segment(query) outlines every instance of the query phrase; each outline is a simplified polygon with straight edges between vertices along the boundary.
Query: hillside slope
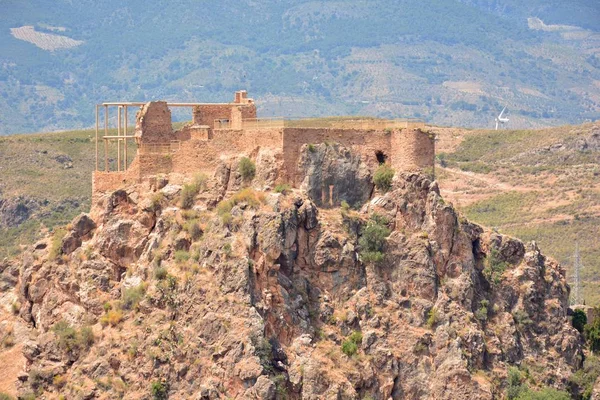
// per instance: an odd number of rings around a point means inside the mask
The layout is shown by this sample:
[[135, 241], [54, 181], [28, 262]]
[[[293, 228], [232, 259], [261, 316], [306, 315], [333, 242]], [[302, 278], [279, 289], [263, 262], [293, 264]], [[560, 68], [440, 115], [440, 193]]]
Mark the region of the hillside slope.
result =
[[[303, 147], [304, 173], [332, 174], [328, 168], [349, 168], [364, 185], [339, 192], [340, 199], [360, 189], [369, 199], [359, 210], [317, 207], [310, 197], [312, 180], [306, 179], [301, 190], [269, 191], [257, 179], [244, 188], [237, 169], [238, 158], [222, 160], [231, 173], [205, 180], [173, 174], [153, 184], [136, 185], [104, 195], [92, 204], [91, 212], [75, 218], [66, 230], [45, 238], [25, 252], [21, 260], [2, 264], [2, 310], [16, 314], [5, 318], [0, 331], [23, 355], [0, 351], [0, 361], [23, 365], [23, 371], [6, 371], [3, 390], [41, 397], [163, 399], [170, 398], [233, 399], [494, 399], [521, 383], [505, 379], [510, 367], [528, 381], [518, 388], [524, 395], [546, 385], [565, 390], [569, 378], [582, 364], [582, 340], [567, 316], [568, 293], [562, 267], [542, 255], [537, 246], [488, 231], [462, 218], [440, 196], [437, 184], [418, 174], [398, 175], [389, 193], [375, 192], [366, 166], [346, 161], [350, 150], [333, 143]], [[257, 176], [276, 178], [277, 165], [257, 168]]]
[[528, 1], [526, 5], [513, 0], [476, 1], [434, 0], [425, 7], [418, 0], [334, 1], [223, 1], [216, 3], [178, 0], [167, 3], [129, 2], [56, 1], [38, 0], [31, 2], [8, 1], [4, 4], [0, 32], [0, 134], [92, 126], [94, 104], [101, 101], [166, 99], [185, 101], [226, 101], [234, 90], [247, 89], [258, 101], [260, 115], [271, 116], [371, 115], [385, 117], [422, 117], [435, 124], [487, 127], [506, 104], [514, 129], [598, 120], [600, 108], [600, 10], [595, 3], [578, 0]]
[[438, 129], [438, 179], [444, 197], [452, 201], [469, 219], [525, 240], [535, 240], [572, 273], [573, 255], [578, 242], [584, 267], [582, 271], [584, 298], [587, 303], [597, 305], [600, 301], [598, 286], [600, 282], [600, 244], [598, 240], [600, 220], [600, 123], [578, 126], [568, 126], [543, 130], [521, 131], [474, 131], [450, 129]]

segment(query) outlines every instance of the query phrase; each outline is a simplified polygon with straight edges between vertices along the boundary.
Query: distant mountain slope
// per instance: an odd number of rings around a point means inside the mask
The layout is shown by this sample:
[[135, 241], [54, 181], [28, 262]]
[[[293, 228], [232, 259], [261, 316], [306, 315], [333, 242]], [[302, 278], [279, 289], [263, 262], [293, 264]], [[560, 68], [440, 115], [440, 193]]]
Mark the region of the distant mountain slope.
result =
[[[490, 127], [497, 112], [507, 104], [512, 126], [524, 128], [596, 120], [600, 114], [600, 9], [596, 4], [580, 1], [552, 2], [482, 1], [435, 0], [430, 2], [377, 0], [373, 1], [233, 1], [211, 2], [171, 1], [167, 3], [130, 2], [52, 1], [19, 2], [5, 1], [0, 26], [0, 134], [92, 126], [94, 103], [108, 99], [166, 99], [220, 101], [229, 99], [233, 90], [246, 87], [257, 100], [261, 115], [361, 114], [388, 117], [420, 117], [437, 124]], [[32, 25], [37, 33], [58, 35], [80, 46], [47, 51], [11, 35], [11, 29]], [[538, 17], [547, 25], [569, 25], [581, 28], [575, 32], [535, 30], [528, 27], [528, 17]]]
[[568, 277], [572, 280], [573, 253], [578, 242], [584, 266], [582, 274], [586, 304], [600, 304], [600, 244], [598, 240], [600, 233], [600, 123], [577, 126], [570, 126], [541, 130], [517, 131], [470, 131], [451, 129], [440, 129], [438, 178], [444, 197], [452, 202], [471, 220], [525, 240], [535, 240], [553, 257], [565, 265], [568, 271]]

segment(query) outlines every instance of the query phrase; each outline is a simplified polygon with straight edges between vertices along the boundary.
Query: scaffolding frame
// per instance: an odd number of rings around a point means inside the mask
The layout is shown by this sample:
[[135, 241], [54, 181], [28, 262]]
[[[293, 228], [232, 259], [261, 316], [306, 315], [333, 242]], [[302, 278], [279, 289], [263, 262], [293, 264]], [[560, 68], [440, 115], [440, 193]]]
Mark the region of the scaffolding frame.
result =
[[[148, 102], [103, 102], [95, 106], [96, 121], [95, 128], [95, 170], [100, 172], [100, 141], [104, 142], [104, 172], [110, 172], [108, 158], [108, 154], [109, 142], [117, 141], [117, 153], [116, 172], [127, 171], [128, 167], [128, 141], [135, 138], [135, 129], [132, 133], [128, 129], [128, 111], [130, 107], [142, 107]], [[192, 108], [197, 106], [220, 105], [230, 105], [236, 103], [199, 103], [167, 102], [167, 107], [187, 107]], [[110, 112], [111, 108], [116, 108], [117, 135], [109, 135], [109, 129], [111, 129], [109, 121]], [[101, 109], [103, 109], [104, 119], [104, 134], [100, 137], [100, 119]]]

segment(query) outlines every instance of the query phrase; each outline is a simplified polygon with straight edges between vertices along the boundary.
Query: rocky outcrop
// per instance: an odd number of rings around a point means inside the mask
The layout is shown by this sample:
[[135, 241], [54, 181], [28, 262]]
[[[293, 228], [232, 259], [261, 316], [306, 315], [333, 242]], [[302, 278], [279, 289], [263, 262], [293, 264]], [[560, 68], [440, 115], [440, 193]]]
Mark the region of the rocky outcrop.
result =
[[[305, 183], [306, 192], [296, 190], [286, 194], [245, 190], [215, 206], [211, 200], [224, 194], [222, 173], [208, 184], [208, 193], [200, 193], [191, 212], [178, 209], [178, 194], [158, 196], [141, 184], [99, 199], [88, 216], [74, 222], [73, 229], [87, 244], [56, 260], [50, 260], [44, 247], [22, 259], [17, 288], [22, 318], [30, 321], [35, 332], [22, 349], [28, 361], [20, 392], [34, 392], [49, 397], [62, 394], [69, 398], [147, 398], [153, 392], [167, 392], [172, 398], [349, 399], [371, 398], [378, 399], [494, 399], [504, 392], [503, 380], [509, 365], [531, 365], [532, 382], [564, 389], [569, 375], [581, 365], [581, 337], [567, 319], [568, 288], [563, 267], [543, 256], [535, 243], [528, 244], [484, 229], [461, 218], [440, 196], [437, 184], [418, 174], [399, 176], [390, 192], [372, 198], [361, 161], [338, 145], [320, 145], [316, 154], [303, 154], [307, 171], [321, 176]], [[340, 186], [338, 200], [354, 191], [364, 203], [360, 211], [322, 209], [311, 190], [330, 180]], [[365, 258], [368, 242], [364, 228], [370, 221], [386, 232], [379, 258]], [[193, 238], [187, 231], [196, 223], [202, 235]]]
[[370, 198], [373, 188], [371, 173], [366, 164], [361, 161], [360, 155], [352, 152], [347, 148], [338, 144], [321, 143], [316, 145], [305, 145], [299, 162], [299, 168], [303, 177], [301, 187], [319, 207], [338, 207], [343, 200], [352, 206], [360, 206]]

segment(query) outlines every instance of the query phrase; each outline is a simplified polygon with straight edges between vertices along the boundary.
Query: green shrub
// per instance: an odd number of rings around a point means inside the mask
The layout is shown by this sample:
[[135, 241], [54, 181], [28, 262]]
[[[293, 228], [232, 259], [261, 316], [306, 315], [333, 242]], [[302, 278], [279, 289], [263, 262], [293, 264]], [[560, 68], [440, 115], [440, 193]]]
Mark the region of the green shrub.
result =
[[525, 387], [515, 399], [518, 400], [570, 400], [571, 396], [567, 392], [563, 391], [559, 391], [555, 389], [551, 388], [544, 388], [539, 391], [533, 391]]
[[426, 326], [431, 329], [438, 323], [439, 319], [438, 312], [437, 310], [434, 306], [428, 313], [428, 317], [426, 322]]
[[314, 145], [315, 144], [309, 143], [307, 147], [309, 152], [313, 153], [317, 150], [316, 149]]
[[533, 322], [530, 318], [529, 314], [526, 311], [522, 310], [515, 310], [512, 314], [514, 320], [517, 325], [518, 328], [522, 329], [527, 326], [533, 323]]
[[[584, 333], [585, 339], [591, 351], [596, 354], [600, 351], [600, 318], [595, 318], [593, 322], [584, 326]], [[598, 312], [598, 308], [593, 311]]]
[[241, 203], [245, 203], [252, 208], [258, 208], [260, 204], [265, 202], [265, 198], [264, 194], [257, 192], [250, 188], [245, 188], [234, 194], [230, 199], [221, 201], [217, 206], [217, 213], [223, 218], [224, 215], [231, 212], [232, 208], [236, 205]]
[[198, 219], [193, 219], [188, 221], [184, 224], [184, 228], [186, 232], [190, 235], [191, 239], [194, 241], [198, 240], [202, 235], [203, 233], [198, 223]]
[[506, 262], [501, 260], [500, 255], [497, 249], [492, 248], [488, 256], [485, 261], [483, 272], [484, 277], [491, 283], [495, 284], [499, 284], [502, 280], [502, 276], [505, 271], [510, 265]]
[[476, 310], [475, 315], [477, 319], [483, 322], [487, 321], [488, 315], [488, 311], [489, 301], [485, 299], [480, 302], [480, 306], [478, 310]]
[[255, 177], [256, 169], [255, 165], [253, 161], [246, 157], [242, 157], [239, 162], [239, 171], [243, 181], [248, 182], [252, 181]]
[[51, 243], [49, 251], [49, 259], [53, 260], [57, 259], [62, 253], [62, 241], [63, 237], [68, 233], [66, 227], [61, 227], [54, 230], [52, 236]]
[[13, 398], [11, 395], [1, 392], [0, 393], [0, 400], [14, 400], [14, 396]]
[[358, 331], [354, 331], [346, 340], [342, 342], [342, 352], [350, 357], [356, 354], [361, 343], [363, 338], [362, 333]]
[[522, 385], [522, 379], [521, 374], [518, 368], [514, 367], [510, 367], [508, 371], [507, 378], [507, 383], [506, 396], [508, 400], [512, 400], [517, 399], [520, 394], [528, 388], [524, 385]]
[[189, 209], [193, 206], [195, 202], [195, 198], [198, 192], [197, 187], [192, 184], [186, 184], [183, 188], [181, 193], [180, 204], [181, 209]]
[[230, 243], [225, 243], [223, 247], [223, 251], [225, 255], [229, 257], [232, 253], [232, 247]]
[[123, 291], [122, 296], [122, 307], [127, 310], [135, 309], [139, 303], [143, 298], [145, 294], [146, 288], [144, 284], [140, 284], [140, 285], [133, 287], [128, 288]]
[[260, 363], [263, 368], [267, 373], [271, 373], [274, 371], [273, 362], [273, 351], [272, 346], [268, 339], [264, 338], [258, 340], [254, 338], [252, 340], [255, 350], [255, 354], [260, 359]]
[[159, 211], [162, 207], [162, 203], [164, 199], [164, 194], [161, 192], [156, 192], [156, 193], [152, 195], [150, 202], [150, 210], [154, 212]]
[[155, 400], [164, 400], [168, 399], [168, 386], [166, 383], [159, 381], [155, 381], [151, 383], [151, 390], [152, 398]]
[[342, 344], [342, 352], [348, 356], [350, 357], [356, 354], [358, 350], [358, 346], [357, 344], [350, 340], [345, 340]]
[[168, 274], [167, 269], [163, 267], [159, 267], [154, 270], [154, 276], [157, 280], [161, 280], [165, 279]]
[[580, 394], [582, 399], [590, 399], [594, 384], [600, 375], [600, 359], [593, 355], [589, 355], [585, 360], [582, 368], [579, 370], [569, 378], [571, 385], [578, 394]]
[[359, 239], [360, 251], [360, 255], [363, 262], [379, 262], [384, 259], [383, 250], [386, 238], [390, 235], [391, 231], [386, 225], [384, 219], [377, 215], [373, 215], [371, 218], [363, 228]]
[[373, 182], [378, 189], [384, 192], [390, 191], [392, 185], [392, 181], [394, 176], [394, 171], [391, 167], [386, 164], [381, 164], [375, 172], [373, 178]]
[[92, 329], [89, 327], [82, 327], [79, 331], [69, 325], [65, 320], [61, 320], [52, 327], [52, 331], [56, 334], [59, 348], [66, 352], [71, 352], [85, 349], [90, 347], [94, 342], [94, 337]]
[[350, 205], [344, 200], [342, 200], [340, 205], [342, 213], [346, 213], [350, 211]]
[[572, 321], [572, 326], [576, 329], [581, 333], [585, 332], [584, 331], [584, 328], [587, 323], [587, 317], [586, 313], [582, 310], [580, 309], [576, 309], [573, 314]]
[[183, 250], [179, 250], [174, 253], [174, 258], [175, 262], [179, 264], [187, 262], [190, 258], [190, 254], [189, 251]]
[[287, 194], [291, 189], [291, 187], [289, 184], [285, 183], [283, 184], [279, 184], [275, 186], [274, 191], [277, 193]]

